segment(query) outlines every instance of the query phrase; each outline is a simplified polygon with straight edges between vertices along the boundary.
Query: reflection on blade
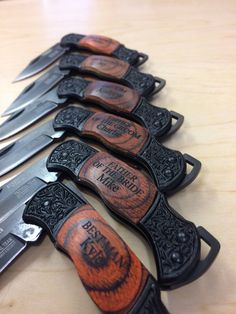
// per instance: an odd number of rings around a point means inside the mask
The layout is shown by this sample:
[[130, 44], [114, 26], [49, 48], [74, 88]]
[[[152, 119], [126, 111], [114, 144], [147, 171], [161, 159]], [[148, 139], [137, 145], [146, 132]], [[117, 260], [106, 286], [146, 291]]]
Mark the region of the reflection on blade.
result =
[[30, 134], [25, 135], [9, 145], [0, 150], [0, 176], [1, 176], [18, 166], [51, 143], [52, 143], [55, 138], [60, 138], [64, 135], [65, 131], [55, 131], [52, 124], [52, 121], [49, 121], [38, 128], [33, 130]]
[[63, 48], [58, 42], [57, 44], [53, 46], [43, 53], [32, 60], [26, 67], [16, 78], [14, 81], [15, 82], [28, 78], [38, 73], [49, 66], [50, 65], [62, 56], [68, 49], [69, 48]]
[[49, 182], [53, 182], [57, 180], [60, 174], [53, 172], [47, 172], [46, 163], [47, 158], [44, 158], [11, 180], [0, 188], [0, 273], [26, 248], [29, 242], [37, 241], [42, 231], [40, 227], [30, 224], [23, 223], [22, 216], [26, 202], [38, 191]]
[[60, 82], [64, 77], [66, 75], [70, 72], [65, 70], [60, 70], [58, 66], [54, 66], [54, 67], [40, 77], [32, 83], [25, 88], [22, 92], [15, 100], [5, 111], [2, 115], [3, 116], [9, 115], [26, 107], [26, 106], [34, 101], [38, 98], [43, 95]]
[[3, 201], [11, 195], [15, 193], [19, 196], [20, 194], [20, 197], [18, 197], [18, 205], [23, 204], [26, 200], [26, 199], [23, 192], [19, 193], [19, 189], [20, 187], [25, 185], [27, 181], [29, 183], [31, 178], [33, 181], [35, 176], [36, 177], [46, 182], [49, 182], [57, 180], [58, 176], [59, 176], [57, 172], [48, 172], [46, 165], [47, 157], [45, 157], [37, 162], [15, 177], [0, 187], [0, 211], [3, 207]]
[[34, 102], [30, 104], [25, 108], [9, 117], [10, 118], [0, 125], [0, 141], [5, 139], [16, 134], [34, 123], [52, 111], [57, 108], [57, 106], [66, 102], [66, 99], [60, 98], [57, 95], [57, 86], [42, 96]]
[[26, 242], [22, 240], [10, 233], [9, 233], [1, 240], [0, 241], [0, 272], [1, 274], [8, 265], [26, 248]]
[[[22, 219], [23, 212], [25, 208], [25, 203], [22, 204], [15, 207], [11, 205], [13, 205], [10, 201], [10, 199], [6, 199], [4, 202], [4, 206], [0, 211], [0, 274], [26, 247], [28, 242], [33, 242], [37, 241], [42, 232], [41, 228], [35, 225], [29, 224], [24, 223]], [[34, 190], [28, 191], [26, 201], [27, 201], [38, 191], [47, 184], [41, 180], [41, 184], [36, 188]], [[24, 185], [20, 187], [21, 190], [25, 190], [29, 187], [28, 183], [27, 186]], [[4, 214], [1, 210], [4, 209]]]

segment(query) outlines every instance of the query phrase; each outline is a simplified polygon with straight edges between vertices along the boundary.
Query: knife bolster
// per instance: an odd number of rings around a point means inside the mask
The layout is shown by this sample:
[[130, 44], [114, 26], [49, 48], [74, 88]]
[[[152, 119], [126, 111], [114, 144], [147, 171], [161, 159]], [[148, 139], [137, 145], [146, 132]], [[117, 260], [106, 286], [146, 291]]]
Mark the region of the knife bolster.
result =
[[161, 193], [159, 195], [146, 215], [139, 223], [138, 226], [152, 246], [158, 270], [158, 277], [160, 286], [164, 289], [170, 289], [180, 282], [184, 282], [185, 278], [190, 275], [200, 258], [200, 240], [197, 229], [193, 223], [184, 219], [169, 205], [165, 197]]
[[53, 124], [54, 129], [57, 130], [71, 130], [79, 134], [83, 128], [84, 124], [90, 117], [94, 115], [94, 113], [87, 110], [83, 108], [79, 107], [70, 106], [60, 111], [55, 118]]
[[76, 70], [80, 69], [80, 66], [81, 64], [87, 57], [80, 54], [74, 54], [70, 53], [65, 55], [60, 59], [59, 65], [60, 69], [65, 70], [69, 69], [70, 70]]
[[62, 36], [61, 42], [60, 42], [63, 47], [77, 48], [80, 40], [86, 36], [84, 35], [83, 35], [71, 33], [72, 34], [68, 34], [63, 37]]
[[85, 201], [78, 195], [77, 195], [65, 186], [58, 182], [49, 184], [38, 192], [35, 195], [28, 203], [23, 215], [23, 218], [26, 223], [35, 224], [43, 228], [50, 236], [54, 243], [54, 241], [58, 230], [65, 220], [70, 216], [74, 209], [79, 208], [85, 204]]
[[183, 155], [179, 152], [168, 148], [158, 143], [154, 137], [150, 137], [149, 141], [138, 155], [139, 157], [139, 161], [143, 163], [148, 169], [150, 173], [154, 178], [157, 185], [160, 190], [165, 192], [170, 191], [180, 184], [180, 183], [184, 178], [186, 174], [186, 164]]
[[143, 97], [150, 95], [153, 90], [155, 87], [155, 81], [154, 77], [150, 74], [143, 73], [138, 71], [136, 68], [132, 67], [133, 68], [130, 68], [127, 74], [126, 74], [124, 78], [130, 86], [132, 88], [133, 88], [138, 91], [140, 95], [145, 96]]
[[141, 122], [141, 124], [145, 126], [154, 137], [159, 138], [164, 135], [170, 130], [172, 118], [170, 113], [167, 109], [161, 108], [154, 106], [147, 102], [146, 98], [141, 98], [141, 100], [138, 106], [134, 109], [132, 113], [135, 117], [137, 121]]

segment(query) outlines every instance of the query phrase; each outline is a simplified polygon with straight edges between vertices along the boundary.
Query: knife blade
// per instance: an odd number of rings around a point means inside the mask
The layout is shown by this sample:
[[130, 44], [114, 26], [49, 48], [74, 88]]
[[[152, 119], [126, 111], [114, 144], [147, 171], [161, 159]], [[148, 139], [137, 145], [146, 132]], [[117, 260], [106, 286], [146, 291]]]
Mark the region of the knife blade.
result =
[[[197, 227], [191, 222], [186, 220], [178, 214], [168, 203], [164, 195], [158, 191], [154, 183], [149, 176], [129, 166], [120, 160], [107, 153], [99, 152], [87, 144], [73, 140], [69, 140], [57, 146], [50, 155], [47, 162], [47, 167], [49, 171], [57, 171], [65, 173], [71, 177], [76, 183], [84, 185], [98, 194], [106, 205], [110, 213], [116, 218], [134, 227], [138, 231], [146, 237], [153, 251], [157, 267], [158, 279], [159, 285], [163, 288], [168, 289], [172, 289], [188, 283], [200, 277], [208, 269], [215, 259], [220, 249], [220, 244], [213, 236], [202, 227]], [[201, 241], [205, 242], [210, 248], [208, 253], [205, 257], [201, 257]]]
[[24, 89], [20, 94], [12, 103], [3, 113], [2, 116], [6, 116], [14, 113], [24, 108], [31, 103], [51, 89], [59, 82], [63, 79], [66, 74], [69, 74], [69, 70], [60, 70], [59, 66], [55, 66], [52, 68], [47, 72], [41, 76], [36, 80], [24, 88]]
[[40, 72], [46, 68], [57, 60], [64, 54], [69, 50], [69, 48], [63, 47], [58, 43], [51, 47], [40, 55], [35, 58], [27, 65], [23, 71], [18, 74], [14, 81], [15, 82], [23, 80], [32, 76]]
[[[145, 166], [154, 179], [159, 190], [170, 194], [182, 189], [195, 180], [201, 168], [201, 163], [193, 157], [186, 154], [182, 155], [180, 152], [169, 149], [159, 143], [149, 134], [148, 130], [132, 121], [110, 114], [102, 112], [94, 112], [78, 107], [71, 106], [58, 113], [54, 120], [47, 122], [47, 124], [39, 128], [34, 129], [31, 133], [14, 142], [13, 148], [5, 148], [6, 154], [0, 152], [0, 168], [0, 174], [5, 173], [28, 159], [34, 154], [40, 151], [51, 143], [65, 135], [66, 130], [76, 135], [91, 138], [103, 144], [110, 150], [130, 158], [132, 161], [140, 163]], [[192, 166], [192, 170], [187, 172], [187, 165]], [[37, 139], [40, 139], [40, 146]], [[47, 136], [50, 135], [50, 140]], [[52, 129], [53, 125], [54, 131]]]
[[4, 147], [0, 150], [0, 176], [1, 176], [18, 166], [44, 148], [57, 139], [62, 138], [65, 132], [66, 131], [55, 131], [52, 124], [52, 121], [49, 121], [39, 127], [28, 134], [9, 144]]
[[85, 288], [92, 299], [101, 311], [103, 313], [137, 314], [142, 313], [147, 309], [154, 314], [169, 314], [165, 307], [161, 302], [159, 285], [154, 278], [122, 239], [87, 201], [82, 196], [79, 192], [75, 193], [66, 186], [58, 182], [49, 184], [34, 195], [25, 208], [23, 216], [25, 222], [36, 224], [46, 230], [56, 247], [64, 252], [70, 257], [74, 264]]
[[[67, 78], [61, 81], [58, 86], [54, 87], [51, 91], [43, 95], [42, 102], [40, 97], [37, 102], [38, 105], [29, 104], [26, 111], [19, 112], [11, 126], [7, 121], [0, 127], [0, 129], [4, 135], [0, 138], [6, 138], [11, 135], [16, 134], [17, 132], [37, 121], [37, 117], [40, 118], [54, 109], [59, 104], [67, 103], [71, 102], [75, 99], [86, 104], [93, 104], [102, 107], [106, 110], [131, 119], [141, 124], [145, 127], [158, 139], [164, 138], [173, 134], [180, 128], [185, 118], [179, 113], [155, 106], [149, 103], [146, 99], [142, 97], [134, 90], [120, 84], [104, 81], [90, 81], [79, 78], [73, 77], [71, 78]], [[55, 103], [50, 110], [44, 103], [46, 100]], [[35, 106], [42, 107], [40, 114], [34, 113]], [[14, 124], [19, 126], [15, 129]]]
[[0, 273], [4, 271], [19, 254], [26, 249], [31, 242], [36, 242], [41, 234], [42, 230], [40, 227], [32, 224], [26, 224], [22, 219], [22, 215], [25, 208], [25, 203], [39, 190], [49, 182], [52, 182], [58, 179], [60, 174], [56, 172], [48, 172], [46, 168], [46, 157], [24, 171], [20, 174], [0, 187]]
[[127, 48], [123, 45], [112, 39], [102, 36], [97, 35], [87, 36], [76, 34], [68, 34], [63, 37], [61, 41], [44, 52], [31, 61], [21, 73], [16, 77], [15, 81], [19, 81], [38, 73], [59, 59], [62, 55], [70, 50], [81, 50], [85, 49], [94, 53], [98, 53], [106, 55], [110, 55], [127, 62], [132, 65], [138, 66], [144, 63], [148, 59], [148, 55]]
[[36, 122], [57, 108], [57, 107], [66, 103], [66, 99], [59, 98], [57, 94], [53, 89], [47, 93], [31, 104], [27, 106], [23, 109], [14, 113], [5, 121], [0, 126], [0, 141], [8, 138], [18, 133]]

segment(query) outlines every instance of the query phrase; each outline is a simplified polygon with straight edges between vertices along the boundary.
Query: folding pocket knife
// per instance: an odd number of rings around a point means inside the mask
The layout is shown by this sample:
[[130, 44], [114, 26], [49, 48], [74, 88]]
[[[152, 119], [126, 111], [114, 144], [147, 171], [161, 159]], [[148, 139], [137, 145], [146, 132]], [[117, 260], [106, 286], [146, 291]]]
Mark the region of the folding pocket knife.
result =
[[[116, 218], [134, 227], [147, 238], [153, 250], [157, 268], [158, 278], [159, 285], [164, 289], [172, 289], [190, 282], [197, 279], [208, 269], [215, 259], [220, 248], [219, 242], [208, 232], [202, 227], [197, 227], [191, 222], [186, 220], [177, 213], [168, 203], [165, 197], [156, 187], [150, 177], [135, 169], [118, 159], [105, 152], [100, 152], [86, 144], [75, 140], [69, 140], [57, 146], [50, 155], [47, 162], [47, 167], [49, 171], [56, 171], [65, 173], [71, 177], [76, 183], [85, 185], [97, 193], [108, 207], [110, 213]], [[205, 257], [201, 257], [201, 241], [203, 241], [211, 248]]]
[[76, 50], [78, 51], [83, 50], [91, 52], [95, 54], [101, 54], [114, 57], [129, 63], [130, 65], [138, 66], [144, 63], [148, 58], [148, 56], [135, 50], [129, 49], [115, 40], [104, 36], [96, 35], [88, 35], [88, 36], [77, 34], [69, 34], [64, 36], [61, 40], [61, 42], [56, 44], [46, 51], [32, 60], [22, 72], [16, 77], [15, 81], [22, 80], [31, 76], [38, 73], [50, 65], [57, 60], [64, 54], [72, 50]]
[[[58, 77], [61, 70], [61, 75], [68, 76], [72, 73], [80, 75], [92, 75], [92, 77], [113, 81], [127, 86], [136, 90], [141, 96], [148, 97], [152, 96], [160, 91], [165, 86], [166, 82], [164, 79], [145, 73], [139, 71], [128, 63], [124, 61], [111, 57], [100, 55], [95, 55], [87, 56], [80, 54], [70, 53], [61, 58], [60, 63], [51, 69], [46, 74], [47, 80], [49, 80], [51, 84], [45, 85], [44, 93], [46, 93], [50, 88], [58, 83]], [[45, 78], [45, 75], [41, 76]]]
[[[185, 187], [195, 180], [201, 168], [201, 164], [198, 160], [187, 154], [182, 155], [180, 152], [169, 149], [159, 143], [154, 137], [149, 134], [148, 130], [132, 121], [110, 114], [103, 112], [94, 112], [78, 107], [70, 106], [58, 113], [54, 120], [49, 121], [0, 150], [0, 176], [15, 168], [34, 155], [55, 141], [64, 138], [67, 132], [81, 136], [92, 138], [103, 144], [110, 150], [128, 157], [133, 161], [138, 162], [144, 165], [153, 177], [157, 186], [160, 191], [168, 193], [173, 193]], [[191, 171], [187, 171], [187, 164], [191, 166]]]
[[78, 54], [74, 55], [66, 55], [59, 64], [52, 67], [49, 71], [45, 73], [36, 80], [28, 85], [23, 90], [2, 115], [8, 115], [14, 113], [14, 112], [23, 108], [44, 94], [57, 85], [64, 78], [69, 77], [73, 74], [88, 74], [106, 80], [114, 81], [127, 86], [137, 91], [139, 95], [144, 97], [151, 96], [160, 91], [165, 86], [166, 81], [158, 77], [154, 77], [153, 75], [140, 72], [136, 69], [125, 62], [114, 58], [103, 56], [98, 56], [94, 55], [90, 56], [84, 56]]
[[[126, 86], [112, 82], [96, 80], [91, 81], [75, 77], [63, 79], [58, 86], [52, 88], [48, 93], [43, 94], [46, 85], [51, 83], [51, 81], [40, 79], [32, 85], [25, 89], [13, 105], [13, 107], [7, 109], [4, 114], [12, 114], [0, 127], [0, 140], [1, 140], [13, 135], [34, 123], [39, 119], [54, 110], [59, 106], [73, 101], [75, 99], [80, 102], [97, 105], [108, 111], [127, 117], [143, 125], [157, 138], [162, 138], [170, 135], [177, 131], [183, 123], [184, 117], [178, 113], [163, 108], [157, 107], [149, 103], [146, 99], [142, 97], [134, 90]], [[27, 102], [35, 98], [35, 101], [27, 105]], [[57, 80], [61, 80], [61, 71]], [[35, 94], [42, 96], [39, 99]]]

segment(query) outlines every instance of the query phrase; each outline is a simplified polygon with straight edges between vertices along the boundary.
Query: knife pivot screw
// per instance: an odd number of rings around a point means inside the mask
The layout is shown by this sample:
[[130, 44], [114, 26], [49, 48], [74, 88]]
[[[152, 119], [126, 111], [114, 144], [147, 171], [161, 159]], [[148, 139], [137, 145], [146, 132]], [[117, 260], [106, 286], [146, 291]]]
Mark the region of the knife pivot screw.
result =
[[45, 206], [45, 207], [49, 205], [49, 201], [45, 201], [43, 205]]
[[174, 262], [179, 263], [183, 262], [182, 261], [182, 257], [180, 253], [178, 252], [173, 252], [171, 256], [171, 258]]
[[185, 243], [187, 240], [186, 234], [183, 232], [179, 232], [177, 236], [180, 242]]

